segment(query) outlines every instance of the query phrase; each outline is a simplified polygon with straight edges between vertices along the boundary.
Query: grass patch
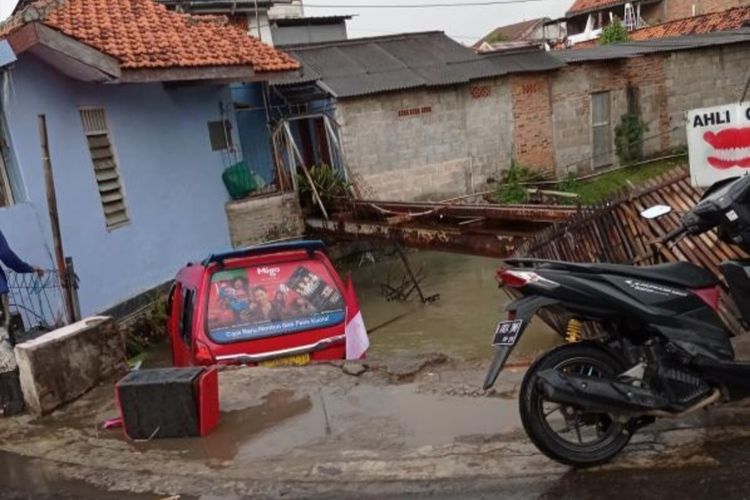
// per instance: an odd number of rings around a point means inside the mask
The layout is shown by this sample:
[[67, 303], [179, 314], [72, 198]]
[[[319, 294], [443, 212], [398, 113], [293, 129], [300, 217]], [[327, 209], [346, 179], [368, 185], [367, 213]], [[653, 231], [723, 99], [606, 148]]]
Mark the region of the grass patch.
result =
[[[628, 167], [602, 175], [586, 181], [577, 181], [572, 179], [561, 181], [558, 190], [580, 194], [580, 204], [586, 205], [598, 203], [610, 197], [631, 184], [637, 186], [651, 179], [659, 176], [673, 169], [686, 163], [686, 158], [672, 158], [638, 166]], [[564, 200], [568, 203], [576, 203], [576, 200]]]

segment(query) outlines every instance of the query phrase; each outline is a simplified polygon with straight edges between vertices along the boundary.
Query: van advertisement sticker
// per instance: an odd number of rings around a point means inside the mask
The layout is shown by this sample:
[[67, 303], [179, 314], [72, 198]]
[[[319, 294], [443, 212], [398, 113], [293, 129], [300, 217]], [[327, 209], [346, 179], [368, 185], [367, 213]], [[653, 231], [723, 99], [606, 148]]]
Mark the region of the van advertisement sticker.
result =
[[331, 326], [342, 323], [345, 318], [345, 304], [341, 293], [328, 271], [322, 263], [314, 261], [296, 261], [217, 272], [212, 276], [208, 307], [208, 325], [209, 335], [214, 341], [222, 343], [259, 339]]

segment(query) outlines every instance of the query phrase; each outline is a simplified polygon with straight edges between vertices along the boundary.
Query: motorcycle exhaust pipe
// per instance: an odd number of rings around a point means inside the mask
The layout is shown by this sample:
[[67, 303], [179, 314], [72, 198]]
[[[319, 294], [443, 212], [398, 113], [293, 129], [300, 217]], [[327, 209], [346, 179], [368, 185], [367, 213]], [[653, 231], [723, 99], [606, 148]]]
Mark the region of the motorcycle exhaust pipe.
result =
[[564, 374], [554, 369], [549, 369], [538, 373], [538, 384], [548, 401], [577, 407], [587, 412], [598, 413], [628, 414], [641, 415], [649, 412], [666, 411], [670, 403], [664, 398], [648, 389], [634, 386], [616, 380], [605, 378], [595, 378]]

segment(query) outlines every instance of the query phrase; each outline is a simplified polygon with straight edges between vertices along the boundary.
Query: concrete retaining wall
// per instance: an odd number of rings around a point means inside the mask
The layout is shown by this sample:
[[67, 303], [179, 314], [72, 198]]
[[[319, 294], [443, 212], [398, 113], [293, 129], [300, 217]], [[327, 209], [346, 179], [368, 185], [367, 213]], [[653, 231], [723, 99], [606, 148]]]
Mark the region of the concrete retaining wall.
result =
[[111, 318], [105, 317], [93, 317], [46, 334], [36, 339], [19, 344], [15, 348], [24, 400], [29, 411], [39, 415], [48, 413], [66, 403], [74, 400], [107, 378], [126, 370], [125, 347], [121, 333]]
[[479, 186], [489, 177], [496, 177], [509, 166], [513, 127], [510, 92], [507, 84], [501, 78], [447, 88], [411, 90], [364, 97], [339, 100], [336, 105], [337, 121], [342, 125], [342, 139], [345, 159], [350, 170], [358, 175], [374, 192], [374, 196], [393, 200], [438, 199], [467, 193], [475, 186]]
[[288, 193], [288, 194], [268, 196], [227, 203], [226, 210], [233, 247], [242, 247], [279, 239], [301, 236], [304, 231], [304, 224], [297, 193]]

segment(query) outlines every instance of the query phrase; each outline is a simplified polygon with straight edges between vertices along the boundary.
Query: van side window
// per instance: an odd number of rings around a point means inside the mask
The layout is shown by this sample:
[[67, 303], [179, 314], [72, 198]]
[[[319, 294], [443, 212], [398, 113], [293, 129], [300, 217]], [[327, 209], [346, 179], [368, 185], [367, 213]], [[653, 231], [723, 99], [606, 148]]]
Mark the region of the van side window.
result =
[[193, 304], [194, 298], [194, 291], [189, 289], [184, 289], [183, 291], [182, 312], [180, 320], [180, 334], [183, 340], [186, 344], [191, 345], [192, 337]]
[[165, 308], [166, 310], [166, 314], [167, 318], [171, 318], [174, 311], [173, 312], [174, 305], [174, 301], [178, 287], [176, 283], [173, 283], [170, 288], [167, 295]]

